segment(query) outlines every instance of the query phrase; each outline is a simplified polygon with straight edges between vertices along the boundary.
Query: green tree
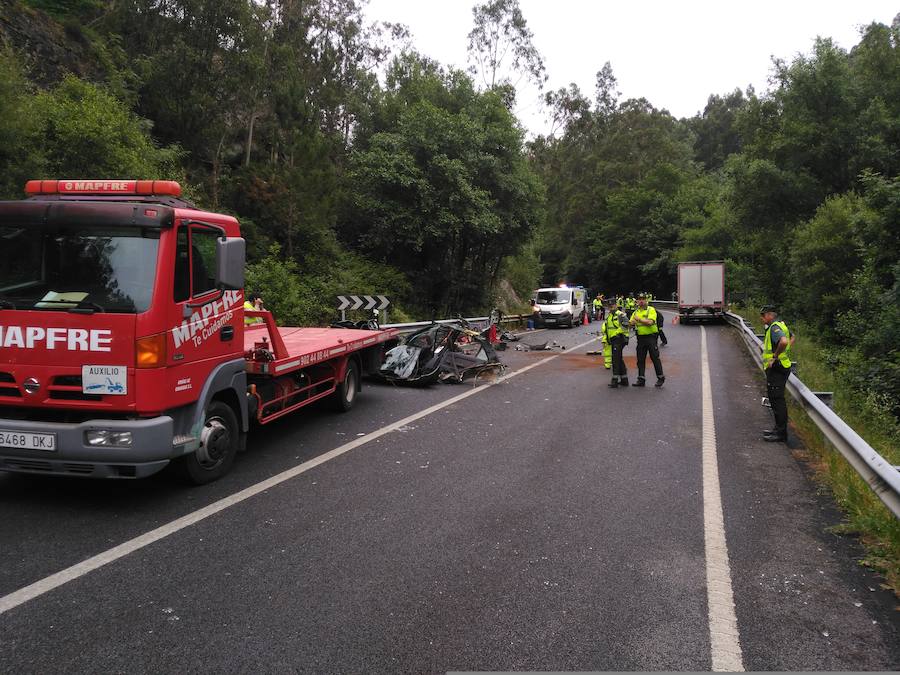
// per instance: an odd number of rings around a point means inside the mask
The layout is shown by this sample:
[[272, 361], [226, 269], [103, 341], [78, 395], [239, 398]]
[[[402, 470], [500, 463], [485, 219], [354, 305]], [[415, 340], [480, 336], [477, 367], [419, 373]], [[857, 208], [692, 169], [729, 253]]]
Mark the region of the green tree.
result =
[[547, 185], [547, 217], [543, 226], [541, 260], [544, 267], [544, 284], [566, 280], [591, 287], [624, 291], [641, 288], [668, 295], [673, 284], [674, 256], [682, 227], [695, 224], [693, 214], [699, 207], [689, 206], [684, 190], [697, 176], [689, 130], [665, 111], [656, 110], [646, 99], [630, 99], [619, 104], [616, 79], [608, 63], [597, 75], [596, 99], [591, 106], [574, 86], [547, 97], [565, 131], [558, 137], [539, 138], [530, 145], [532, 161]]
[[800, 271], [790, 276], [789, 305], [797, 315], [814, 325], [828, 337], [835, 338], [832, 327], [837, 316], [847, 309], [848, 295], [854, 279], [862, 264], [860, 240], [856, 233], [865, 221], [872, 217], [862, 199], [852, 192], [827, 199], [818, 209], [814, 217], [797, 228], [790, 252], [789, 269]]
[[12, 50], [7, 48], [0, 51], [0, 198], [19, 198], [21, 194], [26, 180], [39, 177], [44, 160], [34, 147], [28, 144], [27, 139], [35, 136], [35, 120], [31, 113], [31, 88], [22, 70], [20, 62]]
[[729, 155], [739, 152], [741, 148], [741, 137], [735, 122], [737, 113], [747, 105], [747, 100], [738, 88], [726, 96], [710, 95], [702, 115], [689, 120], [689, 126], [695, 134], [694, 148], [697, 160], [701, 162], [707, 170], [715, 170], [721, 168]]
[[28, 113], [31, 117], [32, 130], [27, 142], [26, 150], [41, 158], [41, 169], [45, 175], [54, 177], [121, 176], [138, 179], [153, 179], [165, 176], [183, 180], [180, 165], [183, 154], [177, 146], [159, 147], [148, 133], [148, 125], [114, 97], [99, 87], [68, 75], [59, 85], [52, 90], [36, 94], [29, 104]]
[[[515, 86], [523, 76], [542, 89], [547, 79], [543, 58], [533, 43], [533, 35], [521, 10], [518, 0], [490, 0], [472, 8], [474, 25], [468, 36], [468, 49], [471, 75], [479, 75], [486, 88], [492, 89], [503, 84]], [[514, 83], [511, 78], [512, 74], [518, 76]]]
[[476, 93], [470, 79], [460, 72], [445, 73], [433, 63], [412, 54], [395, 60], [371, 134], [360, 141], [360, 148], [351, 157], [352, 206], [341, 231], [354, 248], [405, 271], [421, 294], [421, 307], [426, 311], [465, 311], [482, 307], [504, 257], [516, 251], [528, 239], [538, 219], [541, 202], [541, 185], [529, 168], [522, 152], [522, 133], [497, 92]]

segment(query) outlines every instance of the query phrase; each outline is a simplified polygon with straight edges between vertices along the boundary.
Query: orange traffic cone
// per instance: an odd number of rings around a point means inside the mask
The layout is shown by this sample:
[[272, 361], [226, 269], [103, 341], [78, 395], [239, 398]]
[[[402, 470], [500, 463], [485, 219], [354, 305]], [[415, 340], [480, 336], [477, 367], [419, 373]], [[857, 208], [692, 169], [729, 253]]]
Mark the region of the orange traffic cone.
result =
[[589, 324], [587, 313], [584, 313], [583, 316], [583, 326], [588, 326]]

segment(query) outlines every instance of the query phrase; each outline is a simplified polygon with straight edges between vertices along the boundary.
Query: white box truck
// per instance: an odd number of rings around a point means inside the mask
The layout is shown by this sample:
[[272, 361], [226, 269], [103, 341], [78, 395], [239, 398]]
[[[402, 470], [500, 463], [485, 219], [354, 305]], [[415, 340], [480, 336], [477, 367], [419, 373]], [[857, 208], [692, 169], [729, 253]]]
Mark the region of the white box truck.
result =
[[679, 322], [684, 323], [696, 321], [722, 318], [725, 312], [724, 293], [724, 261], [696, 261], [680, 263], [678, 267], [678, 288]]

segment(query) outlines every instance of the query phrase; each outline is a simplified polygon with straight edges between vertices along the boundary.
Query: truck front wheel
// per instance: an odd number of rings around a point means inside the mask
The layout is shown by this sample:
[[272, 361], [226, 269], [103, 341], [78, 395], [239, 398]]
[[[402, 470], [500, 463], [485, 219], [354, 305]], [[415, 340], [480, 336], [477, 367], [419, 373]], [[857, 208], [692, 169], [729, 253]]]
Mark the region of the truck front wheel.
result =
[[239, 430], [236, 416], [231, 407], [221, 401], [212, 401], [206, 412], [204, 426], [201, 432], [200, 447], [194, 452], [179, 458], [179, 467], [184, 478], [194, 484], [199, 485], [212, 482], [225, 475], [230, 469], [236, 455], [239, 444]]

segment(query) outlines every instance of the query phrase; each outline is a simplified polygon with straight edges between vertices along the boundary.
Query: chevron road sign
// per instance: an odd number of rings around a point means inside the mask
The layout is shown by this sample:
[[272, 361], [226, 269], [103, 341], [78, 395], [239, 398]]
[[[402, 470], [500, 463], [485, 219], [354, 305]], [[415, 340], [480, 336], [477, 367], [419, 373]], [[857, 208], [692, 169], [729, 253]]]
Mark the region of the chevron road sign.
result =
[[369, 295], [338, 295], [337, 299], [339, 303], [338, 308], [341, 312], [342, 320], [346, 320], [346, 310], [359, 310], [357, 309], [384, 311], [390, 305], [390, 301], [386, 296], [382, 295], [373, 296]]

